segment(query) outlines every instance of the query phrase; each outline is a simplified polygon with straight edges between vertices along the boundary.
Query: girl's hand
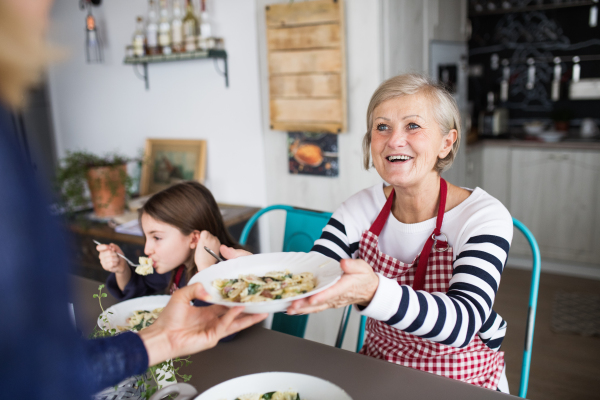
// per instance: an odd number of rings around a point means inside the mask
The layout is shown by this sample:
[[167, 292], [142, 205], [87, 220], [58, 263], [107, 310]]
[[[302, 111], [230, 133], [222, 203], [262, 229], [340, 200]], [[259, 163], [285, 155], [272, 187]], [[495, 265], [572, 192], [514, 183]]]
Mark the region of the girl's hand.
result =
[[126, 273], [129, 269], [124, 259], [117, 256], [117, 252], [124, 255], [123, 251], [115, 244], [111, 243], [110, 245], [97, 245], [96, 249], [100, 253], [99, 256], [100, 262], [103, 268], [107, 271], [117, 274], [122, 274]]
[[213, 235], [205, 230], [200, 233], [200, 235], [195, 252], [194, 260], [199, 272], [200, 271], [207, 268], [215, 264], [218, 261], [204, 249], [205, 245], [207, 247], [217, 254], [219, 254], [219, 249], [221, 244], [218, 238]]
[[225, 245], [221, 245], [220, 250], [222, 256], [225, 260], [234, 259], [239, 257], [252, 255], [252, 253], [242, 249], [236, 249], [229, 247]]
[[294, 301], [287, 311], [288, 314], [303, 314], [319, 312], [329, 308], [338, 308], [353, 304], [367, 306], [373, 298], [378, 287], [379, 279], [369, 264], [363, 260], [348, 259], [344, 259], [339, 262], [344, 273], [339, 281], [331, 287], [321, 292], [306, 298]]

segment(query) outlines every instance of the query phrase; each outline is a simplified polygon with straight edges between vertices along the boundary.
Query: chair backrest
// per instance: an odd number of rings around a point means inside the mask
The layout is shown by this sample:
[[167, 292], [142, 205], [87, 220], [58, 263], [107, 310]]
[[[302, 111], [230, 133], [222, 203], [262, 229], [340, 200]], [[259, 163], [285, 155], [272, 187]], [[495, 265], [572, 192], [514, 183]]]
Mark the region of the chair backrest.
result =
[[[245, 245], [247, 241], [250, 231], [260, 216], [270, 211], [277, 210], [282, 210], [286, 211], [286, 216], [283, 246], [282, 252], [309, 252], [313, 246], [314, 243], [321, 235], [322, 230], [329, 220], [332, 214], [328, 212], [322, 212], [284, 205], [272, 205], [257, 212], [247, 223], [244, 228], [240, 237], [240, 244]], [[300, 337], [304, 337], [308, 320], [308, 315], [295, 316], [291, 316], [281, 313], [276, 313], [273, 318], [272, 329], [281, 332]]]
[[[537, 306], [537, 301], [541, 268], [541, 260], [539, 247], [535, 238], [529, 229], [521, 222], [513, 217], [513, 225], [523, 233], [529, 243], [532, 253], [532, 275], [530, 287], [530, 293], [525, 342], [525, 346], [523, 355], [519, 394], [519, 397], [524, 398], [526, 397], [528, 385], [531, 359], [531, 355]], [[336, 347], [341, 348], [345, 331], [352, 306], [348, 306], [344, 312], [342, 321], [340, 325], [340, 331], [336, 343]], [[364, 341], [365, 327], [367, 318], [361, 315], [360, 321], [356, 352], [361, 351]]]

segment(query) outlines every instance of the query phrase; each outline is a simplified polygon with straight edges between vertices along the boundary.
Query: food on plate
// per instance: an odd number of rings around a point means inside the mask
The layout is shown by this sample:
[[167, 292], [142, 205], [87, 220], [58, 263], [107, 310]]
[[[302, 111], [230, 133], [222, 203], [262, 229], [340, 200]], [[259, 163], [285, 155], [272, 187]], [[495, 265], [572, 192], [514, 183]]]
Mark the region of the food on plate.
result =
[[134, 311], [132, 316], [126, 319], [128, 326], [120, 326], [116, 327], [122, 332], [127, 331], [140, 331], [155, 322], [161, 312], [163, 311], [164, 307], [160, 307], [155, 309], [151, 311], [139, 310]]
[[136, 267], [135, 271], [137, 274], [145, 276], [146, 275], [153, 274], [154, 270], [153, 267], [153, 263], [152, 259], [145, 257], [139, 257], [139, 262], [140, 266]]
[[270, 392], [262, 394], [248, 394], [238, 397], [234, 400], [295, 400], [301, 400], [301, 399], [298, 393], [293, 391], [286, 391], [284, 392], [277, 391], [273, 392]]
[[283, 271], [276, 271], [270, 272], [260, 277], [254, 274], [244, 275], [239, 275], [239, 279], [218, 279], [213, 281], [212, 285], [219, 290], [224, 300], [235, 302], [258, 302], [282, 299], [296, 296], [300, 294], [306, 293], [314, 289], [316, 285], [316, 280], [311, 272], [305, 272], [297, 274], [293, 274], [288, 270]]

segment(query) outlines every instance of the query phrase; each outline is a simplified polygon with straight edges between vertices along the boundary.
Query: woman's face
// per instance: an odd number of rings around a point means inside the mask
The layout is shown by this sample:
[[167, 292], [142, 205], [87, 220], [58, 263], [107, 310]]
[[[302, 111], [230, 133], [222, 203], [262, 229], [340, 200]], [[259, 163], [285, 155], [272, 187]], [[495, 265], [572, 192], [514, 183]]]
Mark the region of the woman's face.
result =
[[373, 125], [371, 129], [371, 154], [375, 168], [384, 180], [393, 186], [406, 188], [422, 183], [431, 174], [437, 175], [435, 168], [438, 158], [443, 158], [448, 155], [456, 138], [456, 130], [451, 130], [446, 136], [442, 135], [439, 125], [434, 118], [431, 105], [425, 96], [417, 94], [390, 99], [382, 103], [373, 110]]
[[196, 246], [193, 234], [187, 235], [183, 235], [180, 230], [173, 226], [155, 219], [145, 213], [141, 216], [141, 223], [146, 239], [144, 251], [147, 256], [153, 260], [153, 265], [157, 273], [163, 274], [172, 270], [181, 265], [189, 259], [191, 252]]

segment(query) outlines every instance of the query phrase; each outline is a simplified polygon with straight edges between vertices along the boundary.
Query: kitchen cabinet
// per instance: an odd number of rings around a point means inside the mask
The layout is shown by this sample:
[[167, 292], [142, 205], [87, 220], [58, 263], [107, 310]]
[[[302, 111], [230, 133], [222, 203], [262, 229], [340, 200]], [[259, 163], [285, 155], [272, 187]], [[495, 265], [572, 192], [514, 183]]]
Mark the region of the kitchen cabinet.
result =
[[[557, 147], [509, 146], [477, 144], [466, 149], [466, 187], [480, 187], [502, 202], [515, 218], [519, 219], [531, 230], [539, 244], [542, 258], [546, 260], [599, 264], [600, 256], [600, 247], [595, 245], [600, 234], [600, 208], [597, 203], [600, 198], [600, 183], [597, 178], [600, 168], [600, 150], [564, 149]], [[522, 234], [515, 234], [511, 248], [511, 256], [530, 257], [530, 248]]]
[[[537, 239], [543, 258], [592, 263], [596, 261], [595, 238], [597, 215], [598, 183], [596, 177], [600, 169], [600, 153], [588, 151], [575, 151], [512, 149], [511, 189], [509, 207], [513, 216], [528, 226]], [[513, 242], [511, 255], [524, 255], [529, 253], [526, 241], [518, 235]]]

